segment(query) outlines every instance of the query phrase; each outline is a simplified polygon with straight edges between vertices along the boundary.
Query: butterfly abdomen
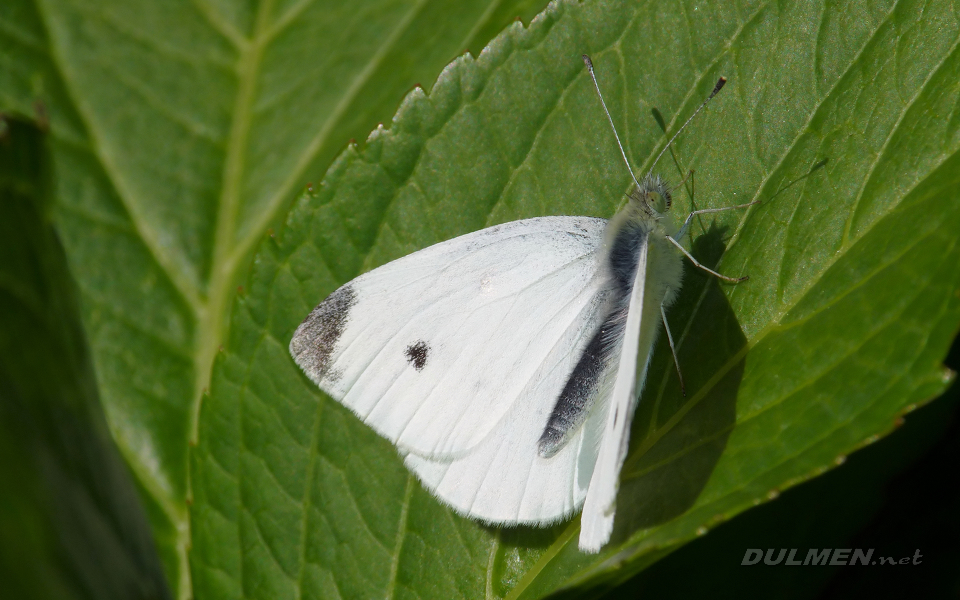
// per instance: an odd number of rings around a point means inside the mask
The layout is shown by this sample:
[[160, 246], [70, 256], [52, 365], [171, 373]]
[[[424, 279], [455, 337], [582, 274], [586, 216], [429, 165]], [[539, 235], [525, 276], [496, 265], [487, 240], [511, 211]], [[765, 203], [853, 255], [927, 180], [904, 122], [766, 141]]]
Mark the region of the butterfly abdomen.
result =
[[[610, 221], [606, 229], [607, 263], [611, 281], [616, 290], [616, 296], [626, 302], [630, 295], [637, 269], [637, 262], [642, 244], [649, 243], [649, 254], [646, 266], [646, 296], [654, 300], [651, 304], [668, 306], [672, 304], [681, 285], [683, 268], [682, 257], [665, 237], [675, 235], [676, 225], [668, 210], [670, 195], [665, 183], [658, 177], [648, 177], [644, 182], [644, 189], [631, 191], [631, 202]], [[662, 213], [654, 208], [664, 209]]]
[[641, 247], [647, 243], [649, 234], [655, 229], [657, 224], [654, 218], [643, 213], [631, 203], [608, 224], [606, 235], [607, 239], [607, 252], [606, 265], [610, 282], [616, 300], [622, 303], [627, 303], [634, 283]]
[[[604, 271], [606, 295], [605, 317], [578, 361], [555, 404], [538, 443], [538, 454], [545, 459], [555, 455], [584, 423], [591, 409], [604, 390], [604, 381], [611, 378], [619, 357], [629, 308], [630, 298], [636, 278], [641, 252], [647, 244], [646, 280], [648, 287], [644, 294], [652, 301], [644, 304], [654, 308], [672, 303], [679, 288], [682, 271], [682, 260], [665, 239], [672, 221], [634, 200], [607, 224], [604, 254]], [[665, 195], [665, 189], [662, 185], [652, 191]], [[651, 313], [644, 317], [652, 320], [658, 315]], [[655, 336], [646, 345], [652, 346]]]
[[538, 455], [544, 458], [550, 458], [560, 451], [587, 418], [590, 409], [599, 393], [609, 360], [609, 348], [610, 329], [619, 327], [621, 332], [624, 318], [617, 314], [608, 314], [598, 331], [595, 332], [572, 372], [555, 404], [543, 433], [538, 442]]

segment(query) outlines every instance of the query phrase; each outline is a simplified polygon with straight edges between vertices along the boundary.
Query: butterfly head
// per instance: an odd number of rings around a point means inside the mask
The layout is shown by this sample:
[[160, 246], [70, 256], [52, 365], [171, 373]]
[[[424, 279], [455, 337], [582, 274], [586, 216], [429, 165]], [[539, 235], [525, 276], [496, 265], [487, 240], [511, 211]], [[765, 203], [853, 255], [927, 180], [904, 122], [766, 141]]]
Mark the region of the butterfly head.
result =
[[633, 185], [628, 193], [631, 204], [635, 204], [642, 210], [651, 216], [658, 217], [669, 211], [672, 204], [672, 198], [668, 184], [658, 175], [647, 175], [639, 186]]

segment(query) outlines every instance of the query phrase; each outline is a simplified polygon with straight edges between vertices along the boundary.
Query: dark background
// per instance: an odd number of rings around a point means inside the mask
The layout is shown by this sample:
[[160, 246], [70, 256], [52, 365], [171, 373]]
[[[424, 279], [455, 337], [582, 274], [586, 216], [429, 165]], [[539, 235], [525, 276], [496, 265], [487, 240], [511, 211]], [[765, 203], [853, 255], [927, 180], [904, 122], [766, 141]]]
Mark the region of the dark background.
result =
[[[956, 380], [944, 395], [907, 415], [896, 432], [849, 456], [844, 465], [783, 493], [779, 498], [746, 512], [686, 545], [611, 592], [604, 598], [774, 598], [779, 599], [912, 598], [960, 598], [960, 488], [956, 485], [960, 456], [960, 384]], [[797, 556], [803, 557], [810, 548], [876, 549], [872, 557], [912, 557], [918, 548], [922, 556], [920, 565], [872, 566], [768, 566], [763, 564], [740, 566], [747, 548], [769, 549], [798, 548]], [[945, 364], [955, 371], [960, 371], [960, 343], [955, 340]]]

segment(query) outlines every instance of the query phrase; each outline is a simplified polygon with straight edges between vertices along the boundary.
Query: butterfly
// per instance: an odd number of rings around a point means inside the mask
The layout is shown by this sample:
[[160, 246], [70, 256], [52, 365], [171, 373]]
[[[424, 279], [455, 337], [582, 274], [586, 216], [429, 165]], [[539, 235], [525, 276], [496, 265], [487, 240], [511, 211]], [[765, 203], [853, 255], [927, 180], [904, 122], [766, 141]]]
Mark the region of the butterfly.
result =
[[[678, 228], [669, 213], [672, 197], [665, 181], [649, 173], [641, 182], [634, 175], [606, 107], [589, 57], [583, 58], [634, 182], [626, 206], [611, 220], [578, 216], [550, 216], [509, 222], [457, 237], [402, 257], [351, 280], [322, 301], [297, 328], [290, 343], [290, 352], [307, 377], [397, 447], [406, 465], [435, 496], [461, 514], [490, 524], [545, 526], [570, 517], [582, 508], [579, 548], [594, 553], [609, 541], [613, 526], [620, 471], [627, 453], [630, 427], [661, 324], [677, 360], [665, 312], [680, 291], [683, 255], [699, 268], [727, 281], [739, 282], [700, 265], [679, 243], [695, 215], [751, 205], [693, 211]], [[724, 78], [677, 133], [682, 130], [726, 82]]]

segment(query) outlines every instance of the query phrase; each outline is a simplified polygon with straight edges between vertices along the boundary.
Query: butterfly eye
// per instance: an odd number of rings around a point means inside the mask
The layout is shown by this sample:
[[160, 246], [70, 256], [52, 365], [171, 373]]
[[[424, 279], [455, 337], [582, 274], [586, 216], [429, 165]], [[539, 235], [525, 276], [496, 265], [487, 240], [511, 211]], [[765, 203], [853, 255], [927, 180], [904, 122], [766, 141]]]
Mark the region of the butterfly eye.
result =
[[645, 193], [645, 203], [655, 215], [661, 215], [670, 209], [672, 201], [670, 193], [666, 189], [659, 188]]

